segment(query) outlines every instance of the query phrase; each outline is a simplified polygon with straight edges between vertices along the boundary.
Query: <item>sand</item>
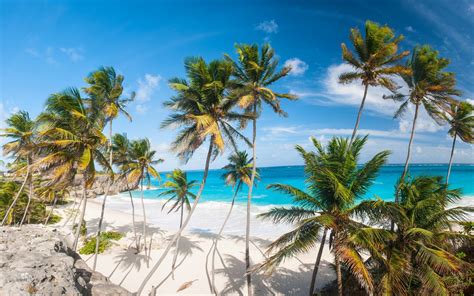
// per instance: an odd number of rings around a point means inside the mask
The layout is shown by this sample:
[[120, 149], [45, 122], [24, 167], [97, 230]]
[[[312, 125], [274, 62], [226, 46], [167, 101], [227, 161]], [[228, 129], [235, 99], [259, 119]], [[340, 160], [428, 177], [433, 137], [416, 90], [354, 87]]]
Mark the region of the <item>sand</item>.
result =
[[[168, 215], [166, 211], [160, 211], [162, 204], [158, 201], [146, 201], [148, 243], [151, 239], [151, 250], [149, 259], [143, 252], [136, 254], [133, 244], [132, 216], [129, 201], [127, 207], [125, 196], [108, 197], [105, 213], [104, 227], [107, 231], [111, 230], [123, 232], [127, 235], [98, 257], [97, 270], [106, 276], [113, 282], [135, 293], [142, 281], [159, 257], [179, 225], [179, 217], [176, 212]], [[199, 205], [180, 241], [176, 271], [171, 275], [171, 268], [175, 247], [170, 253], [145, 287], [143, 295], [147, 295], [152, 286], [157, 287], [156, 295], [211, 295], [206, 270], [206, 256], [211, 246], [216, 233], [223, 221], [229, 205], [224, 203], [220, 205], [211, 205], [204, 203]], [[244, 234], [245, 224], [243, 205], [237, 205], [229, 222], [227, 230], [219, 241], [215, 259], [216, 274], [215, 279], [219, 295], [247, 295], [246, 281], [244, 276], [245, 268], [244, 254], [245, 246]], [[254, 295], [307, 295], [317, 252], [316, 248], [305, 254], [286, 260], [272, 275], [253, 274], [252, 278], [254, 287]], [[261, 263], [265, 258], [266, 247], [272, 240], [290, 229], [292, 225], [276, 225], [256, 219], [255, 215], [264, 209], [255, 206], [256, 210], [252, 214], [252, 233], [250, 251], [252, 264]], [[321, 264], [316, 283], [317, 291], [334, 279], [335, 275], [331, 266], [333, 259], [327, 246], [324, 250]], [[88, 200], [85, 218], [88, 230], [88, 235], [95, 234], [101, 207], [101, 198]], [[139, 199], [134, 198], [136, 213], [135, 217], [138, 235], [142, 235], [143, 220]], [[72, 219], [64, 226], [65, 218], [60, 223], [51, 227], [57, 228], [72, 239], [71, 229]], [[58, 213], [64, 216], [68, 215], [68, 209], [72, 209], [72, 204], [57, 209]], [[90, 255], [82, 256], [91, 267], [94, 258]], [[212, 256], [208, 256], [208, 267], [210, 271]], [[188, 288], [176, 292], [184, 283]]]

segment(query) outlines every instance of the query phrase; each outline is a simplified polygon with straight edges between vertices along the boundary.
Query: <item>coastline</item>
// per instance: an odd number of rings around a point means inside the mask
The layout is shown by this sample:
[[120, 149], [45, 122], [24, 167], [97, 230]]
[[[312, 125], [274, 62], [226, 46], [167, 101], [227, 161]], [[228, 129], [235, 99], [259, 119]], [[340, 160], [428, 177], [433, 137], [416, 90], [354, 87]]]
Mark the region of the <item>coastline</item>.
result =
[[[218, 230], [230, 206], [230, 202], [204, 201], [198, 207], [181, 239], [178, 260], [178, 267], [172, 279], [171, 272], [172, 256], [168, 256], [148, 284], [144, 291], [149, 291], [152, 286], [158, 286], [159, 295], [174, 295], [183, 284], [192, 283], [189, 287], [179, 293], [181, 294], [198, 295], [209, 295], [209, 285], [205, 270], [207, 253]], [[133, 243], [132, 219], [129, 195], [122, 193], [108, 198], [105, 212], [104, 231], [122, 231], [126, 236], [98, 257], [97, 270], [108, 277], [113, 282], [132, 292], [136, 291], [149, 270], [144, 253], [136, 254], [130, 247]], [[219, 242], [219, 251], [216, 257], [216, 286], [223, 295], [246, 295], [244, 276], [245, 266], [244, 259], [245, 207], [241, 204], [236, 204], [228, 223]], [[319, 243], [314, 249], [302, 255], [289, 259], [282, 263], [272, 275], [257, 274], [254, 281], [257, 295], [306, 295]], [[179, 226], [179, 213], [167, 213], [166, 208], [161, 212], [164, 199], [144, 199], [147, 218], [147, 240], [151, 242], [151, 259], [149, 263], [151, 268]], [[258, 219], [256, 215], [274, 206], [272, 205], [256, 205], [252, 210], [251, 256], [252, 264], [257, 264], [265, 260], [264, 253], [268, 244], [280, 235], [292, 229], [292, 225], [276, 224]], [[328, 247], [324, 247], [321, 266], [316, 285], [318, 292], [336, 278], [331, 264], [333, 259]], [[89, 199], [85, 217], [88, 235], [95, 235], [102, 198]], [[134, 197], [137, 232], [140, 236], [143, 226], [140, 198]], [[458, 205], [474, 205], [474, 196], [465, 196]], [[71, 238], [70, 224], [58, 229]], [[82, 255], [84, 261], [91, 266], [93, 255]], [[56, 210], [64, 217], [66, 207]], [[211, 260], [207, 259], [209, 268]]]
[[[222, 206], [220, 202], [203, 202], [197, 209], [187, 229], [180, 240], [180, 248], [177, 262], [179, 265], [172, 278], [170, 273], [172, 256], [168, 256], [149, 282], [144, 291], [149, 291], [152, 286], [158, 286], [157, 295], [174, 295], [183, 283], [192, 282], [190, 286], [178, 294], [211, 295], [205, 269], [206, 263], [206, 256], [212, 244], [215, 234], [223, 221], [229, 206], [216, 211], [216, 206]], [[97, 270], [109, 278], [113, 282], [132, 292], [136, 291], [149, 270], [143, 253], [135, 254], [134, 249], [129, 248], [133, 243], [132, 215], [124, 207], [130, 207], [130, 200], [119, 196], [110, 196], [107, 201], [104, 220], [104, 231], [119, 231], [125, 233], [124, 237], [109, 249], [98, 257]], [[245, 266], [244, 258], [245, 242], [244, 238], [245, 224], [241, 218], [241, 205], [236, 205], [222, 237], [219, 241], [215, 264], [216, 268], [216, 286], [223, 295], [246, 295], [244, 276]], [[307, 295], [313, 266], [319, 244], [313, 250], [295, 258], [288, 259], [271, 275], [255, 274], [255, 295]], [[156, 200], [145, 200], [147, 219], [147, 241], [152, 240], [150, 267], [156, 262], [167, 243], [178, 228], [180, 222], [176, 213], [167, 214], [166, 210], [157, 212], [157, 208], [161, 209], [162, 201]], [[253, 265], [263, 261], [266, 247], [273, 239], [291, 229], [291, 225], [275, 225], [270, 222], [262, 222], [254, 217], [262, 208], [258, 205], [252, 213], [251, 259]], [[319, 290], [334, 279], [335, 275], [331, 266], [332, 256], [326, 246], [323, 253], [322, 262], [316, 285]], [[88, 235], [95, 235], [101, 204], [101, 198], [89, 199], [85, 217]], [[135, 215], [137, 230], [140, 236], [143, 227], [140, 200], [134, 197], [136, 211]], [[49, 227], [57, 228], [68, 237], [72, 239], [71, 222], [63, 228], [61, 223]], [[93, 259], [93, 255], [82, 255], [85, 262], [91, 266]], [[69, 206], [60, 208], [56, 211], [64, 216]], [[210, 269], [212, 255], [207, 262]], [[212, 210], [212, 216], [207, 213]]]

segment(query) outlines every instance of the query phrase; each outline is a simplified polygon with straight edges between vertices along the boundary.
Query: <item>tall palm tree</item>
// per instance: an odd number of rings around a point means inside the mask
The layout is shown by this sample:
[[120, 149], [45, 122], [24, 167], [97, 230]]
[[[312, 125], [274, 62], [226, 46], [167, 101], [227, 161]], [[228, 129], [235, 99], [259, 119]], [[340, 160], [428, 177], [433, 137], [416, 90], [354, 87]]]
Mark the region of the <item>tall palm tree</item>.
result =
[[[96, 104], [104, 111], [105, 118], [109, 125], [109, 162], [111, 169], [113, 166], [112, 137], [113, 133], [113, 120], [118, 117], [119, 113], [123, 113], [131, 122], [131, 117], [125, 109], [127, 103], [133, 101], [134, 92], [129, 100], [122, 97], [123, 88], [122, 84], [124, 79], [124, 75], [117, 75], [113, 67], [102, 67], [90, 74], [85, 80], [89, 85], [89, 86], [83, 90], [90, 96], [92, 100], [97, 100]], [[103, 198], [96, 238], [99, 238], [101, 232], [106, 201], [113, 180], [112, 177], [108, 184]], [[99, 248], [99, 239], [96, 239], [95, 256], [94, 255], [93, 269], [95, 272]], [[113, 171], [111, 175], [113, 176]]]
[[[263, 104], [268, 104], [277, 113], [281, 115], [286, 116], [280, 105], [280, 99], [286, 99], [293, 100], [297, 97], [293, 95], [277, 93], [270, 88], [272, 84], [284, 77], [291, 71], [291, 67], [285, 67], [281, 70], [277, 71], [279, 60], [275, 57], [275, 53], [269, 44], [264, 44], [259, 52], [258, 44], [250, 45], [244, 44], [236, 46], [238, 57], [237, 62], [233, 61], [229, 56], [225, 56], [227, 60], [232, 62], [234, 67], [233, 73], [234, 79], [232, 84], [233, 92], [232, 96], [237, 100], [238, 105], [247, 112], [252, 112], [255, 116], [252, 120], [252, 148], [253, 168], [248, 192], [247, 205], [245, 256], [246, 266], [247, 271], [250, 267], [250, 252], [249, 248], [250, 238], [250, 215], [252, 192], [256, 174], [256, 162], [257, 158], [256, 154], [257, 120], [262, 110]], [[251, 274], [247, 273], [247, 279], [248, 295], [252, 296], [251, 279]]]
[[362, 210], [355, 204], [356, 200], [362, 198], [375, 179], [381, 166], [386, 163], [389, 152], [385, 151], [379, 153], [363, 165], [358, 166], [358, 157], [368, 137], [360, 138], [356, 137], [352, 144], [347, 139], [339, 138], [333, 138], [325, 148], [316, 139], [312, 138], [313, 146], [317, 150], [308, 152], [300, 146], [296, 148], [304, 160], [307, 187], [305, 191], [290, 185], [282, 184], [272, 184], [268, 187], [292, 196], [295, 205], [291, 207], [276, 207], [265, 213], [259, 215], [260, 218], [269, 219], [276, 223], [284, 222], [297, 225], [295, 229], [281, 236], [269, 246], [268, 252], [271, 256], [261, 265], [270, 271], [285, 259], [310, 250], [314, 247], [321, 232], [322, 236], [320, 246], [316, 260], [309, 291], [309, 295], [313, 295], [319, 266], [328, 231], [330, 231], [329, 242], [335, 261], [339, 295], [343, 295], [341, 263], [345, 263], [350, 271], [370, 294], [373, 288], [373, 282], [360, 254], [355, 246], [348, 244], [347, 240], [351, 233], [364, 225], [351, 218]]
[[[452, 97], [461, 94], [455, 87], [456, 82], [454, 73], [443, 71], [450, 64], [448, 59], [438, 57], [439, 53], [431, 48], [427, 45], [414, 48], [411, 58], [407, 62], [406, 67], [410, 69], [410, 73], [402, 73], [400, 74], [409, 89], [408, 94], [403, 94], [397, 93], [383, 97], [385, 98], [403, 102], [393, 117], [400, 117], [406, 112], [410, 103], [415, 106], [415, 110], [412, 125], [406, 160], [400, 182], [404, 182], [407, 173], [411, 155], [411, 149], [414, 137], [416, 123], [419, 113], [420, 106], [424, 107], [430, 117], [434, 119], [438, 124], [442, 124], [444, 118], [443, 113], [448, 111], [450, 104], [456, 101]], [[398, 195], [395, 195], [396, 201], [398, 201]]]
[[112, 138], [113, 163], [118, 166], [120, 174], [119, 179], [121, 178], [125, 179], [126, 187], [129, 194], [132, 210], [132, 225], [134, 234], [136, 249], [138, 253], [140, 250], [140, 242], [137, 235], [135, 217], [135, 208], [133, 198], [129, 184], [128, 180], [128, 176], [130, 172], [130, 163], [132, 162], [130, 154], [130, 142], [126, 134], [115, 134]]
[[[1, 136], [10, 138], [12, 140], [3, 145], [3, 152], [4, 154], [15, 158], [14, 161], [17, 165], [16, 175], [24, 173], [24, 179], [22, 184], [11, 204], [5, 213], [5, 215], [2, 220], [1, 225], [5, 223], [7, 218], [17, 202], [20, 195], [28, 180], [30, 185], [28, 197], [28, 202], [23, 216], [26, 217], [33, 193], [33, 189], [31, 168], [35, 142], [35, 135], [34, 131], [35, 125], [35, 121], [31, 119], [28, 112], [24, 111], [19, 111], [9, 117], [6, 121], [7, 127], [2, 131], [4, 132]], [[24, 172], [26, 168], [26, 173]]]
[[[222, 178], [224, 179], [226, 184], [233, 187], [234, 192], [230, 207], [222, 225], [219, 230], [208, 253], [208, 256], [212, 250], [212, 257], [211, 262], [212, 266], [211, 273], [211, 293], [217, 293], [215, 285], [215, 257], [219, 240], [231, 214], [234, 206], [237, 195], [244, 185], [250, 186], [253, 165], [253, 161], [248, 155], [246, 151], [238, 151], [228, 157], [229, 164], [223, 167], [226, 172], [222, 174]], [[258, 169], [255, 178], [259, 179]]]
[[139, 287], [138, 296], [142, 292], [146, 284], [162, 262], [189, 222], [197, 206], [206, 183], [210, 162], [217, 157], [219, 153], [224, 151], [226, 141], [236, 149], [236, 138], [245, 139], [243, 135], [231, 125], [230, 121], [240, 121], [252, 119], [252, 115], [239, 113], [231, 111], [235, 103], [228, 98], [228, 91], [232, 69], [232, 64], [227, 61], [217, 60], [207, 63], [201, 58], [188, 58], [185, 62], [186, 73], [188, 80], [176, 78], [170, 80], [170, 87], [178, 93], [164, 104], [175, 112], [162, 123], [162, 127], [181, 127], [179, 134], [173, 142], [171, 147], [183, 161], [188, 161], [199, 147], [207, 141], [209, 146], [204, 166], [204, 174], [198, 192], [189, 212], [181, 227], [171, 240], [159, 259]]
[[352, 144], [358, 129], [366, 98], [369, 86], [374, 87], [381, 86], [393, 92], [398, 88], [397, 84], [392, 80], [392, 76], [403, 73], [408, 73], [407, 69], [397, 64], [402, 59], [409, 54], [409, 51], [398, 52], [399, 43], [404, 39], [403, 35], [396, 36], [392, 29], [386, 25], [382, 26], [371, 21], [366, 21], [365, 26], [365, 36], [364, 38], [358, 28], [352, 28], [349, 38], [355, 50], [355, 54], [349, 50], [345, 43], [341, 43], [343, 60], [354, 68], [354, 71], [341, 74], [339, 78], [339, 83], [346, 84], [360, 80], [364, 88], [364, 92], [351, 138], [350, 143]]
[[151, 149], [151, 145], [149, 140], [146, 138], [144, 139], [135, 140], [130, 143], [130, 161], [128, 165], [129, 168], [128, 181], [134, 184], [140, 184], [142, 210], [143, 214], [143, 233], [145, 256], [147, 253], [146, 228], [147, 223], [146, 219], [145, 204], [144, 206], [143, 186], [146, 180], [148, 188], [151, 183], [151, 177], [160, 179], [160, 176], [155, 167], [158, 164], [163, 162], [165, 160], [155, 157], [156, 151]]
[[396, 231], [383, 228], [361, 228], [352, 234], [350, 240], [360, 248], [366, 250], [370, 254], [369, 263], [376, 283], [375, 292], [381, 295], [450, 295], [445, 276], [460, 274], [468, 265], [452, 254], [452, 240], [466, 240], [466, 236], [460, 233], [449, 231], [452, 225], [468, 218], [468, 212], [474, 211], [473, 207], [457, 207], [447, 208], [449, 204], [459, 201], [461, 191], [449, 189], [441, 177], [425, 177], [421, 176], [410, 180], [400, 186], [400, 199], [399, 203], [380, 200], [362, 202], [360, 208], [369, 209], [363, 213], [370, 213], [369, 217], [373, 221], [384, 225], [387, 220], [395, 221]]
[[446, 180], [446, 184], [448, 184], [452, 165], [455, 146], [456, 140], [458, 136], [462, 141], [470, 144], [474, 143], [474, 123], [473, 106], [468, 102], [465, 101], [458, 104], [454, 103], [451, 104], [450, 109], [447, 114], [447, 120], [450, 126], [448, 134], [453, 137], [453, 141]]
[[[184, 211], [185, 207], [189, 213], [191, 206], [190, 199], [195, 199], [196, 195], [190, 191], [194, 186], [198, 186], [198, 182], [194, 180], [188, 181], [186, 172], [179, 169], [175, 169], [172, 173], [166, 175], [168, 180], [161, 186], [166, 189], [158, 195], [161, 197], [169, 197], [169, 199], [163, 204], [162, 209], [164, 209], [169, 202], [174, 201], [168, 212], [169, 213], [173, 211], [180, 211], [180, 220], [179, 227], [181, 228], [183, 223]], [[172, 274], [174, 279], [174, 272], [177, 258], [179, 250], [179, 237], [176, 241], [176, 250], [173, 258], [172, 265]]]
[[50, 184], [70, 183], [78, 172], [82, 177], [82, 208], [72, 250], [76, 250], [87, 205], [87, 190], [91, 188], [94, 182], [96, 172], [95, 161], [111, 172], [111, 169], [108, 161], [102, 152], [107, 142], [107, 138], [102, 132], [104, 121], [98, 106], [92, 102], [82, 98], [78, 89], [72, 87], [62, 92], [53, 94], [47, 100], [45, 112], [40, 115], [40, 137], [39, 144], [41, 157], [35, 164], [50, 175]]

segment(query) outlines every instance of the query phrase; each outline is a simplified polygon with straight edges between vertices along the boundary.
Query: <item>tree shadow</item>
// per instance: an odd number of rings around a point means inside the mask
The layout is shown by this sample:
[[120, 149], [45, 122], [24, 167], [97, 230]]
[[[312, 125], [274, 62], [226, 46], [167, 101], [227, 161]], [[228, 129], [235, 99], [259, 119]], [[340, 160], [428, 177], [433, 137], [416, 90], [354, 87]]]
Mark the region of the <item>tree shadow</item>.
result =
[[109, 278], [112, 277], [116, 270], [119, 268], [123, 271], [129, 270], [127, 272], [121, 280], [119, 284], [120, 286], [134, 268], [138, 273], [142, 266], [142, 262], [146, 262], [148, 257], [143, 253], [137, 253], [136, 248], [129, 246], [127, 249], [123, 250], [117, 254], [114, 258], [116, 265], [114, 269], [109, 276]]
[[[193, 250], [197, 250], [203, 253], [203, 249], [199, 246], [200, 241], [194, 241], [185, 236], [180, 236], [179, 243], [178, 255], [181, 255], [188, 256], [193, 254]], [[167, 236], [167, 240], [171, 241], [174, 235]], [[173, 248], [173, 253], [175, 253], [177, 248]]]
[[207, 229], [196, 228], [192, 228], [191, 230], [190, 228], [190, 233], [204, 239], [210, 239], [212, 240], [216, 238], [217, 236], [217, 234]]
[[[299, 265], [298, 271], [282, 267], [277, 268], [271, 275], [267, 275], [260, 273], [252, 273], [252, 283], [254, 287], [254, 294], [259, 296], [274, 295], [278, 294], [295, 296], [300, 295], [307, 295], [311, 279], [313, 267], [309, 268], [311, 264]], [[224, 275], [226, 278], [225, 288], [221, 291], [220, 295], [232, 295], [241, 294], [241, 290], [245, 288], [246, 284], [245, 271], [245, 261], [230, 255], [225, 255], [225, 267], [221, 269], [217, 269], [216, 273]], [[334, 273], [329, 262], [322, 260], [316, 282], [316, 288], [319, 290], [323, 288], [323, 284], [327, 283], [334, 277]]]

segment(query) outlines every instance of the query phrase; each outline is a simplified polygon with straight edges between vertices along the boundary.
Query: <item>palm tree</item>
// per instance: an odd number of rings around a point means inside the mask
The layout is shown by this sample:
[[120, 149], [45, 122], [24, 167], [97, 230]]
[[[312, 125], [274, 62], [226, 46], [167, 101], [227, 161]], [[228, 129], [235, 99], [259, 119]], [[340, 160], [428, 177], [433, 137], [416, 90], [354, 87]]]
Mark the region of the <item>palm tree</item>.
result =
[[[253, 160], [249, 158], [246, 151], [238, 151], [228, 157], [229, 164], [223, 167], [226, 172], [222, 176], [228, 186], [229, 185], [233, 187], [234, 193], [229, 210], [222, 225], [219, 230], [208, 253], [209, 255], [212, 250], [212, 268], [211, 273], [212, 277], [211, 284], [211, 293], [217, 293], [215, 286], [215, 256], [217, 249], [218, 242], [227, 223], [233, 209], [237, 195], [245, 184], [249, 187], [251, 183], [252, 167]], [[259, 174], [257, 169], [256, 179], [259, 179]]]
[[455, 207], [447, 209], [448, 205], [460, 200], [460, 190], [450, 190], [441, 177], [425, 177], [421, 176], [402, 184], [399, 190], [400, 198], [399, 203], [380, 200], [362, 202], [360, 208], [369, 209], [364, 213], [371, 213], [370, 217], [372, 221], [384, 224], [388, 220], [396, 221], [396, 230], [390, 230], [382, 228], [361, 228], [352, 234], [351, 241], [363, 249], [367, 250], [371, 257], [366, 261], [370, 264], [374, 279], [378, 284], [375, 290], [377, 294], [384, 295], [450, 295], [444, 276], [458, 274], [468, 265], [451, 253], [453, 247], [451, 242], [459, 239], [466, 240], [466, 236], [460, 233], [449, 231], [452, 225], [468, 218], [467, 211], [474, 211], [473, 207]]
[[[35, 121], [30, 118], [29, 113], [25, 111], [20, 111], [10, 116], [6, 121], [7, 128], [3, 129], [4, 134], [0, 136], [11, 138], [12, 140], [3, 145], [3, 152], [4, 154], [15, 158], [14, 163], [17, 164], [17, 168], [16, 174], [21, 174], [26, 169], [24, 180], [19, 190], [16, 194], [11, 204], [5, 213], [5, 215], [2, 220], [1, 225], [5, 223], [7, 218], [17, 202], [20, 195], [28, 180], [30, 185], [28, 197], [28, 202], [23, 216], [26, 217], [33, 193], [32, 175], [31, 171], [32, 159], [34, 151], [34, 141], [35, 133], [34, 135]], [[20, 224], [20, 226], [23, 222], [24, 218]]]
[[[97, 100], [96, 104], [104, 111], [106, 121], [109, 123], [109, 162], [111, 169], [113, 166], [112, 137], [113, 133], [113, 120], [118, 117], [119, 112], [124, 114], [131, 122], [131, 117], [125, 109], [127, 103], [133, 101], [134, 92], [129, 100], [122, 98], [123, 87], [122, 84], [124, 79], [123, 75], [117, 75], [113, 67], [101, 67], [100, 69], [90, 74], [85, 80], [90, 85], [83, 90], [90, 96], [92, 100]], [[108, 184], [103, 198], [100, 217], [96, 237], [99, 238], [101, 232], [106, 201], [110, 187], [113, 182], [112, 177]], [[95, 256], [94, 255], [93, 269], [95, 272], [99, 248], [99, 239], [96, 239]], [[113, 170], [111, 173], [113, 177]]]
[[148, 188], [151, 183], [151, 177], [160, 179], [160, 175], [154, 166], [165, 161], [155, 157], [156, 151], [151, 149], [150, 141], [146, 138], [144, 139], [135, 140], [130, 143], [130, 161], [128, 165], [129, 169], [128, 177], [128, 181], [134, 184], [140, 184], [142, 210], [143, 214], [143, 233], [145, 256], [147, 253], [146, 228], [146, 216], [143, 192], [143, 185], [146, 180]]
[[[238, 61], [234, 62], [228, 55], [226, 59], [232, 63], [234, 68], [233, 73], [234, 79], [232, 83], [233, 92], [232, 96], [236, 99], [239, 106], [244, 109], [247, 113], [251, 112], [255, 115], [252, 121], [253, 125], [252, 130], [252, 173], [248, 193], [247, 205], [245, 258], [247, 271], [250, 267], [250, 253], [249, 249], [250, 237], [250, 213], [252, 192], [257, 170], [256, 163], [257, 158], [256, 153], [257, 119], [262, 110], [263, 103], [270, 105], [275, 112], [281, 115], [286, 116], [280, 105], [280, 99], [288, 99], [293, 100], [297, 98], [293, 95], [276, 93], [270, 88], [273, 83], [288, 75], [291, 69], [290, 67], [285, 67], [281, 70], [277, 71], [279, 61], [275, 56], [274, 50], [267, 44], [263, 45], [260, 52], [257, 44], [251, 45], [244, 44], [242, 45], [237, 45]], [[251, 279], [251, 274], [247, 273], [247, 281], [248, 295], [252, 296]]]
[[446, 180], [446, 184], [448, 184], [450, 175], [454, 152], [456, 140], [458, 136], [462, 141], [470, 144], [474, 143], [474, 123], [473, 106], [468, 102], [463, 101], [458, 104], [455, 103], [451, 104], [450, 109], [448, 112], [447, 120], [451, 128], [449, 129], [448, 134], [453, 137], [453, 141]]
[[[198, 182], [194, 180], [188, 181], [186, 172], [179, 169], [175, 169], [171, 174], [167, 174], [168, 181], [163, 184], [163, 188], [167, 189], [159, 194], [159, 196], [162, 197], [166, 196], [170, 198], [163, 204], [162, 209], [170, 202], [173, 201], [173, 203], [168, 212], [169, 213], [173, 211], [180, 211], [180, 220], [179, 227], [181, 228], [183, 223], [184, 211], [185, 206], [189, 213], [191, 206], [190, 199], [195, 199], [196, 195], [190, 191], [192, 188], [198, 185]], [[174, 272], [177, 258], [179, 250], [179, 237], [176, 241], [176, 251], [172, 263], [172, 274], [174, 279]]]
[[268, 187], [292, 196], [295, 205], [291, 207], [275, 207], [268, 212], [259, 215], [260, 218], [269, 219], [276, 223], [286, 222], [297, 225], [295, 229], [281, 236], [269, 246], [268, 253], [276, 252], [267, 259], [261, 266], [271, 271], [281, 262], [287, 258], [310, 250], [316, 245], [318, 237], [322, 231], [321, 243], [317, 256], [310, 286], [309, 295], [313, 295], [319, 266], [328, 231], [330, 231], [329, 240], [329, 245], [334, 256], [336, 269], [339, 295], [343, 295], [341, 263], [345, 263], [350, 272], [356, 277], [360, 285], [370, 293], [373, 288], [373, 282], [361, 256], [356, 247], [347, 243], [348, 238], [352, 232], [364, 225], [350, 218], [362, 210], [355, 203], [357, 199], [362, 198], [374, 181], [381, 166], [386, 163], [389, 152], [385, 151], [379, 153], [363, 165], [358, 166], [358, 157], [368, 137], [360, 138], [356, 137], [351, 146], [347, 139], [339, 138], [333, 138], [325, 148], [316, 139], [312, 138], [316, 152], [308, 152], [300, 146], [296, 148], [304, 160], [307, 187], [305, 191], [290, 185], [282, 184], [272, 184]]
[[73, 87], [62, 92], [53, 94], [47, 100], [45, 112], [40, 115], [40, 136], [39, 145], [41, 158], [37, 161], [36, 165], [50, 176], [50, 184], [71, 183], [77, 172], [82, 175], [83, 202], [81, 212], [72, 250], [76, 250], [87, 204], [87, 190], [91, 188], [94, 182], [96, 172], [95, 161], [111, 172], [111, 169], [107, 159], [102, 152], [107, 142], [107, 138], [102, 133], [104, 122], [97, 105], [93, 102], [84, 100], [81, 96], [79, 90]]
[[130, 172], [130, 165], [131, 161], [130, 154], [130, 142], [126, 134], [115, 134], [112, 138], [113, 162], [118, 166], [120, 171], [120, 175], [119, 179], [124, 178], [126, 182], [126, 188], [129, 194], [132, 210], [132, 224], [137, 252], [141, 251], [140, 250], [140, 242], [137, 235], [136, 229], [135, 214], [135, 210], [133, 198], [129, 184], [128, 179], [128, 175]]
[[343, 60], [354, 68], [354, 71], [344, 73], [339, 76], [339, 83], [346, 84], [360, 80], [365, 89], [359, 109], [357, 119], [352, 134], [350, 143], [351, 145], [356, 135], [367, 95], [369, 86], [374, 87], [381, 86], [393, 92], [398, 88], [397, 84], [393, 81], [391, 77], [398, 74], [408, 73], [408, 69], [396, 64], [402, 59], [409, 54], [409, 51], [398, 52], [399, 43], [404, 39], [403, 35], [396, 36], [392, 29], [387, 26], [381, 26], [378, 24], [370, 21], [366, 21], [365, 26], [365, 39], [362, 35], [358, 28], [352, 28], [349, 37], [354, 48], [356, 55], [348, 49], [345, 43], [341, 43]]
[[67, 184], [56, 184], [53, 186], [44, 186], [40, 187], [37, 189], [38, 193], [38, 197], [45, 202], [48, 202], [51, 206], [51, 208], [44, 222], [44, 225], [47, 225], [56, 205], [57, 201], [65, 198], [69, 193], [67, 186]]
[[207, 63], [201, 58], [188, 58], [185, 62], [186, 73], [188, 80], [176, 78], [170, 80], [170, 87], [178, 93], [164, 104], [175, 112], [162, 123], [162, 127], [181, 127], [180, 132], [172, 144], [171, 147], [184, 162], [188, 161], [194, 153], [204, 142], [208, 141], [209, 145], [206, 158], [203, 177], [195, 199], [188, 214], [181, 227], [172, 239], [163, 253], [139, 287], [138, 295], [140, 295], [146, 284], [162, 262], [189, 222], [197, 206], [206, 183], [210, 162], [223, 152], [225, 147], [225, 139], [236, 149], [235, 137], [246, 140], [243, 135], [230, 124], [231, 121], [240, 121], [252, 119], [253, 115], [231, 112], [234, 102], [228, 98], [228, 89], [233, 65], [227, 61], [217, 60]]
[[[451, 97], [461, 93], [455, 87], [456, 82], [454, 73], [443, 71], [450, 64], [448, 59], [438, 57], [438, 52], [426, 45], [414, 49], [411, 57], [407, 62], [406, 67], [410, 69], [410, 73], [400, 73], [401, 76], [409, 88], [408, 94], [403, 94], [397, 93], [383, 97], [403, 102], [393, 117], [399, 117], [405, 113], [410, 103], [414, 105], [415, 109], [405, 165], [400, 181], [403, 182], [406, 176], [411, 155], [411, 149], [414, 137], [416, 123], [419, 113], [419, 107], [423, 106], [430, 117], [434, 119], [438, 124], [442, 124], [444, 118], [443, 113], [447, 111], [451, 103], [456, 101]], [[395, 195], [396, 201], [398, 201], [398, 195]]]

